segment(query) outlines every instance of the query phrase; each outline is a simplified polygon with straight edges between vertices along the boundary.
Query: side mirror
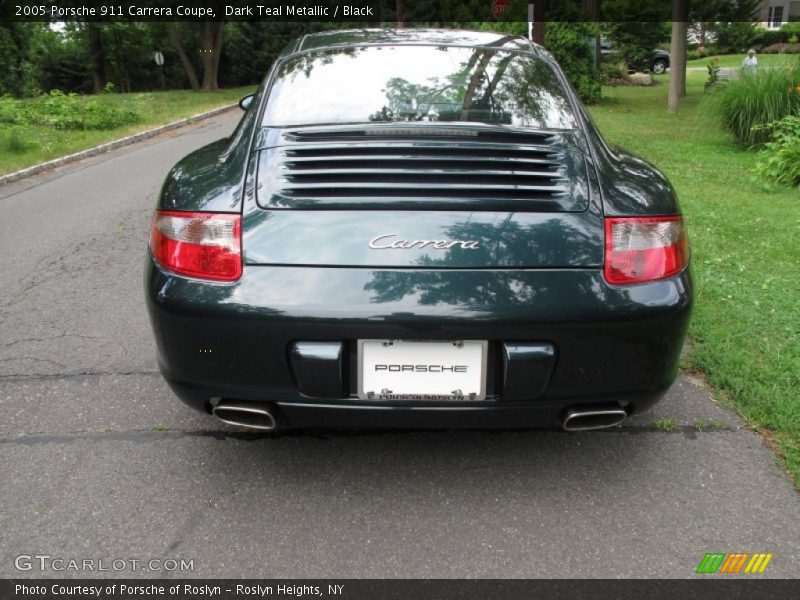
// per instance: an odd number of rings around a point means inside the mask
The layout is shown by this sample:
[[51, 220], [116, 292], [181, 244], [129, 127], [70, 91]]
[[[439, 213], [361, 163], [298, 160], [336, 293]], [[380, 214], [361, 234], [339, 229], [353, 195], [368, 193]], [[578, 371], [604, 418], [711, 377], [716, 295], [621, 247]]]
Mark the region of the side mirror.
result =
[[255, 94], [250, 94], [240, 99], [239, 104], [240, 108], [244, 111], [248, 109], [252, 102], [254, 98]]

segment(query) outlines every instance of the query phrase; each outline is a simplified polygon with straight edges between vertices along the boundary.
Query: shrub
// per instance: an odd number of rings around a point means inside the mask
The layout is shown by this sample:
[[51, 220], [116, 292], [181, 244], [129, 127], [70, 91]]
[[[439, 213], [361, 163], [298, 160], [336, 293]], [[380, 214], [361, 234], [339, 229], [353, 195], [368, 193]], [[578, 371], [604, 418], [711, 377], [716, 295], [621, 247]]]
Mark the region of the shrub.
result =
[[601, 65], [601, 73], [604, 83], [607, 83], [624, 79], [628, 73], [627, 63], [623, 60], [618, 58], [616, 60], [604, 61]]
[[559, 22], [549, 22], [545, 32], [547, 49], [551, 52], [562, 68], [578, 94], [583, 101], [589, 103], [598, 101], [601, 96], [601, 79], [600, 74], [594, 65], [594, 57], [591, 43], [592, 37], [597, 34], [596, 24], [589, 22]]
[[[721, 53], [716, 46], [710, 45], [701, 46], [699, 45], [697, 47], [687, 51], [687, 60], [696, 60], [714, 56]], [[667, 48], [668, 52], [671, 49]]]
[[707, 91], [719, 83], [720, 62], [718, 57], [713, 57], [707, 64], [708, 79], [704, 85], [704, 91]]
[[[788, 116], [775, 123], [769, 125], [763, 128], [770, 132], [770, 139], [765, 144], [754, 172], [764, 181], [768, 183], [773, 182], [789, 186], [800, 186], [800, 112], [796, 115]], [[796, 91], [800, 95], [800, 88]]]
[[[613, 42], [614, 46], [633, 68], [639, 68], [649, 63], [655, 48], [662, 47], [662, 43], [669, 43], [671, 26], [666, 22], [669, 18], [670, 10], [665, 2], [643, 2], [635, 0], [606, 0], [595, 3], [601, 5], [603, 16], [603, 32]], [[547, 6], [569, 4], [568, 2], [551, 2]]]
[[785, 23], [781, 26], [780, 30], [796, 36], [800, 34], [800, 22], [796, 21], [792, 21], [794, 22], [789, 22]]
[[708, 54], [707, 50], [694, 49], [687, 51], [687, 60], [695, 60], [705, 58]]
[[761, 52], [765, 54], [795, 54], [800, 53], [800, 44], [794, 43], [776, 43], [761, 49]]
[[724, 85], [718, 86], [707, 96], [711, 109], [721, 121], [725, 127], [731, 131], [738, 142], [747, 147], [760, 145], [768, 139], [769, 133], [763, 126], [776, 122], [787, 116], [795, 114], [800, 104], [800, 94], [797, 89], [800, 84], [800, 63], [786, 65], [782, 68], [762, 69], [752, 74], [744, 74], [738, 79], [729, 81]]
[[58, 90], [53, 90], [48, 94], [32, 100], [16, 100], [7, 96], [0, 98], [0, 122], [19, 125], [40, 125], [69, 130], [108, 130], [137, 122], [140, 117], [136, 111], [110, 102], [83, 98], [75, 94], [65, 94]]
[[753, 24], [749, 22], [732, 22], [730, 23], [721, 23], [717, 24], [716, 29], [717, 36], [716, 45], [719, 52], [723, 54], [744, 52], [752, 46], [757, 45], [764, 45], [759, 41], [762, 30], [757, 30]]
[[752, 45], [763, 47], [771, 46], [771, 45], [779, 43], [787, 43], [792, 35], [791, 31], [781, 30], [759, 30], [753, 40]]
[[0, 147], [5, 152], [16, 154], [24, 153], [31, 148], [36, 145], [33, 141], [26, 137], [24, 130], [17, 126], [12, 126], [5, 129], [0, 137]]
[[20, 116], [17, 107], [18, 101], [17, 101], [9, 95], [3, 95], [0, 99], [0, 123], [13, 124], [17, 123]]

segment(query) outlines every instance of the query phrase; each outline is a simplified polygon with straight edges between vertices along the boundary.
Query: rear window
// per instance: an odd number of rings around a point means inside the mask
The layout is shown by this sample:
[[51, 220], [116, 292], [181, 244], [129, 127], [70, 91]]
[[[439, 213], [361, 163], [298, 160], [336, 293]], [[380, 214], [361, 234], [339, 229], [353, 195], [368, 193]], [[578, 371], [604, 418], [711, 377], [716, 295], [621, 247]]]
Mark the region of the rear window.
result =
[[305, 53], [288, 59], [280, 66], [268, 100], [263, 125], [275, 127], [351, 123], [414, 122], [469, 122], [523, 126], [548, 129], [571, 129], [575, 127], [575, 119], [563, 88], [551, 67], [544, 62], [528, 54], [483, 48], [416, 46], [366, 46]]

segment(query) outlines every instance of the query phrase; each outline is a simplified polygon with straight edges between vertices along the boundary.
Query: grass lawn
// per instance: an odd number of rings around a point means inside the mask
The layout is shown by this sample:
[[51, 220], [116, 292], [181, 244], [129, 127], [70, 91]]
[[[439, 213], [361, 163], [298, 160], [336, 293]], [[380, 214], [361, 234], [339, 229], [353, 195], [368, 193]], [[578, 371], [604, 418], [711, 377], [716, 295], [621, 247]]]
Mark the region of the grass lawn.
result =
[[[60, 130], [40, 125], [15, 125], [16, 132], [27, 142], [24, 148], [0, 148], [0, 175], [9, 173], [42, 162], [79, 151], [141, 131], [238, 101], [241, 97], [253, 91], [254, 87], [244, 87], [211, 92], [173, 91], [125, 94], [106, 94], [87, 96], [81, 100], [96, 100], [103, 103], [122, 104], [135, 110], [141, 118], [137, 123], [109, 130]], [[11, 126], [0, 122], [0, 140], [4, 139], [4, 132]]]
[[732, 139], [703, 109], [703, 72], [688, 73], [687, 93], [678, 115], [667, 115], [667, 77], [656, 77], [661, 86], [603, 88], [604, 100], [589, 109], [608, 142], [617, 144], [645, 157], [666, 173], [676, 189], [689, 226], [696, 300], [690, 332], [693, 345], [687, 368], [701, 370], [717, 391], [717, 397], [733, 406], [751, 425], [760, 429], [778, 446], [796, 483], [800, 483], [800, 267], [800, 194], [796, 188], [769, 192], [753, 181], [750, 171], [756, 161], [756, 152], [741, 150]]
[[[779, 66], [791, 61], [800, 61], [800, 54], [756, 54], [759, 66]], [[746, 54], [734, 54], [732, 55], [722, 55], [716, 56], [719, 60], [720, 67], [725, 68], [737, 68], [741, 67]], [[692, 68], [706, 68], [710, 60], [715, 57], [708, 56], [704, 58], [687, 61], [687, 67]]]

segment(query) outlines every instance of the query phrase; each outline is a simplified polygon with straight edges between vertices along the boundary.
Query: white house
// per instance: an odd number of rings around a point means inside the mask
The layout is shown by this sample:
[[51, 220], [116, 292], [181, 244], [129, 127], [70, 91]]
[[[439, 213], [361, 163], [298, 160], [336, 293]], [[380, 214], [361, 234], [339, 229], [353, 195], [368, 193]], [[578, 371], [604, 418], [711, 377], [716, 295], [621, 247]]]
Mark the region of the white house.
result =
[[779, 29], [783, 23], [788, 22], [790, 17], [800, 17], [800, 0], [762, 0], [759, 10], [759, 22], [762, 27], [770, 29]]

